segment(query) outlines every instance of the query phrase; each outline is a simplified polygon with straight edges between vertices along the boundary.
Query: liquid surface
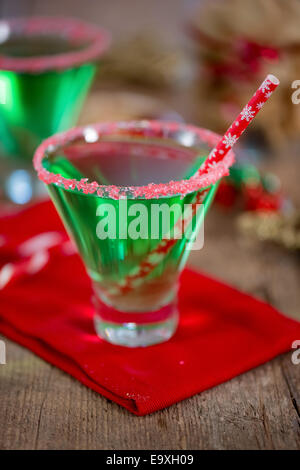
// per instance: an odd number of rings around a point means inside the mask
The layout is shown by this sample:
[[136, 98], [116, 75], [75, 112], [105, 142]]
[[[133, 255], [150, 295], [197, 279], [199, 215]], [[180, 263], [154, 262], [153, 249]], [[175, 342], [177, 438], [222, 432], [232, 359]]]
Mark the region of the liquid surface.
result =
[[147, 144], [133, 141], [128, 143], [116, 142], [103, 142], [92, 144], [75, 145], [67, 147], [63, 153], [58, 151], [56, 155], [51, 156], [43, 165], [52, 172], [68, 178], [88, 178], [90, 182], [96, 181], [100, 184], [106, 185], [129, 186], [140, 186], [152, 183], [167, 183], [172, 180], [179, 181], [184, 178], [189, 178], [197, 169], [203, 159], [195, 150], [188, 149], [181, 147], [173, 148], [156, 143]]
[[67, 39], [57, 36], [43, 35], [33, 36], [31, 37], [19, 35], [17, 36], [12, 36], [0, 44], [0, 55], [12, 57], [24, 57], [22, 58], [30, 57], [47, 56], [77, 51], [82, 49], [86, 44], [75, 45], [70, 43]]

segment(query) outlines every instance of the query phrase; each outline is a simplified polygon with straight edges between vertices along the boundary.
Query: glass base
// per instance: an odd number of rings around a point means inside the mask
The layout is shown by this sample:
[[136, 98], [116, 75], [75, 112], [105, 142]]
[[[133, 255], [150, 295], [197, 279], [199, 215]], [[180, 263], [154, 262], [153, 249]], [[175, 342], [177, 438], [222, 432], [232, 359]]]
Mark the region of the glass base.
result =
[[97, 304], [97, 312], [94, 319], [95, 328], [99, 337], [113, 344], [130, 347], [144, 347], [164, 342], [170, 339], [176, 330], [178, 322], [178, 311], [174, 303], [168, 305], [155, 312], [135, 313], [120, 312], [106, 306], [98, 301]]

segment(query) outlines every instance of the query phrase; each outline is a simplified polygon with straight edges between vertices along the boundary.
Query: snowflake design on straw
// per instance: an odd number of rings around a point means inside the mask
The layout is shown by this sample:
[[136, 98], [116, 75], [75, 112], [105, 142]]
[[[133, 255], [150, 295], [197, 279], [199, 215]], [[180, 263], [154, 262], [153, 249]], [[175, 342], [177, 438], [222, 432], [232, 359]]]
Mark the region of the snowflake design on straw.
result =
[[270, 84], [271, 84], [269, 80], [265, 80], [260, 87], [260, 89], [261, 89], [263, 93], [267, 90], [269, 90], [269, 88]]
[[223, 143], [225, 144], [225, 148], [231, 148], [235, 143], [238, 140], [236, 135], [231, 135], [229, 132], [228, 134], [224, 136], [224, 138]]
[[270, 91], [265, 94], [266, 99], [270, 98], [270, 97], [272, 94], [272, 92]]
[[217, 168], [218, 167], [218, 163], [215, 161], [208, 163], [208, 168], [213, 169]]
[[[209, 165], [208, 160], [207, 160], [205, 161], [201, 164], [199, 171], [200, 170], [201, 170], [207, 167], [208, 168], [210, 168], [210, 163]], [[215, 149], [211, 151], [208, 158], [210, 160], [212, 160], [216, 158], [216, 149]]]
[[263, 107], [264, 103], [265, 102], [259, 102], [258, 104], [257, 102], [256, 108], [259, 110]]
[[216, 149], [215, 149], [211, 151], [209, 155], [209, 159], [210, 158], [212, 159], [216, 157]]
[[245, 120], [244, 119], [248, 122], [254, 117], [255, 111], [252, 111], [252, 106], [248, 105], [246, 105], [242, 111], [241, 114], [241, 120]]

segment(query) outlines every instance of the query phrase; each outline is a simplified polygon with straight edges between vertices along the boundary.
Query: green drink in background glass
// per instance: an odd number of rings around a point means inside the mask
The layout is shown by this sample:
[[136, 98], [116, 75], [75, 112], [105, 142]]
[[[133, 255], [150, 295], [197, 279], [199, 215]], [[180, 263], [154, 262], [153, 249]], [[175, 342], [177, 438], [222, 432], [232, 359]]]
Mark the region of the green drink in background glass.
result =
[[[176, 329], [178, 320], [177, 299], [178, 280], [189, 253], [189, 243], [196, 235], [213, 198], [219, 180], [227, 171], [232, 162], [232, 153], [227, 154], [219, 166], [214, 167], [203, 177], [192, 178], [202, 162], [219, 140], [219, 136], [209, 131], [182, 124], [152, 121], [104, 123], [71, 130], [46, 140], [37, 150], [34, 159], [34, 165], [40, 179], [46, 183], [51, 197], [70, 235], [74, 240], [93, 284], [95, 312], [95, 327], [99, 336], [112, 343], [127, 346], [145, 346], [165, 341], [171, 337]], [[187, 221], [187, 229], [175, 238], [175, 231], [178, 227], [180, 212], [167, 212], [161, 218], [157, 228], [153, 214], [162, 209], [162, 203], [167, 209], [175, 206], [181, 210], [186, 205], [194, 207], [202, 203]], [[129, 232], [133, 223], [137, 231]], [[165, 228], [164, 222], [168, 222], [169, 229]]]
[[6, 164], [7, 168], [27, 168], [27, 162], [31, 162], [34, 151], [41, 141], [56, 132], [64, 130], [75, 124], [87, 93], [94, 77], [99, 59], [109, 45], [109, 36], [106, 31], [78, 20], [65, 18], [30, 17], [0, 20], [0, 157], [10, 157]]

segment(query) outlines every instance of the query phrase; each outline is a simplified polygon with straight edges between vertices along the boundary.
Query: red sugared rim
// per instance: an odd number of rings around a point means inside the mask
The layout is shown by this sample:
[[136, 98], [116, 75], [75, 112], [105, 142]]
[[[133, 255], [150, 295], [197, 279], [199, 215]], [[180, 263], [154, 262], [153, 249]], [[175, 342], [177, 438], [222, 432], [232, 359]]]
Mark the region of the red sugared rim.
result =
[[31, 37], [38, 35], [59, 36], [68, 40], [70, 44], [80, 45], [82, 43], [87, 45], [80, 50], [65, 53], [32, 57], [19, 57], [4, 55], [0, 55], [0, 70], [5, 70], [28, 73], [37, 73], [49, 70], [59, 70], [73, 67], [96, 59], [106, 51], [110, 43], [110, 34], [105, 30], [99, 27], [73, 18], [55, 17], [25, 17], [23, 18], [12, 18], [0, 20], [0, 40], [2, 43], [9, 38], [10, 35], [24, 35]]
[[76, 190], [88, 194], [93, 194], [114, 199], [120, 199], [124, 197], [150, 199], [178, 195], [183, 196], [187, 194], [210, 186], [229, 173], [229, 168], [234, 161], [234, 155], [232, 151], [228, 152], [221, 161], [212, 163], [207, 173], [188, 179], [158, 184], [151, 183], [143, 186], [126, 186], [102, 185], [95, 181], [90, 182], [85, 178], [79, 180], [66, 178], [58, 174], [54, 174], [43, 167], [43, 159], [64, 146], [82, 138], [87, 142], [101, 142], [101, 138], [110, 134], [124, 136], [140, 136], [151, 139], [156, 138], [172, 140], [178, 143], [180, 136], [187, 136], [190, 142], [194, 141], [193, 145], [186, 145], [187, 148], [192, 148], [199, 141], [208, 145], [212, 150], [222, 137], [211, 131], [193, 126], [180, 123], [153, 121], [125, 121], [123, 122], [105, 122], [83, 127], [74, 128], [62, 133], [57, 134], [45, 140], [36, 150], [33, 162], [39, 178], [46, 184], [55, 184], [67, 190]]

